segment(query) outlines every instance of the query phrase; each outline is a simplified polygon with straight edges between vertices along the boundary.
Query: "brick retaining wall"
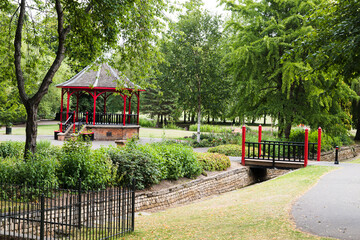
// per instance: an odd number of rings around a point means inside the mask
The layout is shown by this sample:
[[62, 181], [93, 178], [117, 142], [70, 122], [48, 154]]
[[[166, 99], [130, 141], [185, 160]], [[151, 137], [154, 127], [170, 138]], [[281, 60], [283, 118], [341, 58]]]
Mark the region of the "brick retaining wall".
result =
[[[259, 177], [254, 174], [249, 167], [238, 166], [240, 167], [219, 173], [212, 176], [200, 178], [181, 184], [157, 191], [145, 191], [136, 193], [135, 209], [136, 211], [155, 210], [163, 209], [174, 205], [188, 203], [195, 200], [214, 195], [242, 188], [246, 186], [250, 185], [259, 181]], [[261, 180], [269, 179], [286, 173], [288, 170], [267, 169], [264, 176], [260, 176]]]

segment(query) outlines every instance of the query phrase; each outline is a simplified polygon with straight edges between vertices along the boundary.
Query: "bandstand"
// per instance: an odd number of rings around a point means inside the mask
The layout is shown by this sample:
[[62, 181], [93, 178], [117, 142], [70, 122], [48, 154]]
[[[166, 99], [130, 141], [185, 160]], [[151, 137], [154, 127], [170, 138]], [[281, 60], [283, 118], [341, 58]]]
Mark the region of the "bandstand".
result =
[[[69, 80], [56, 86], [61, 89], [61, 101], [59, 130], [55, 132], [55, 139], [60, 140], [64, 140], [76, 134], [88, 134], [96, 140], [125, 140], [139, 134], [139, 119], [140, 97], [140, 92], [145, 90], [141, 89], [133, 83], [126, 77], [107, 63], [93, 63], [85, 68]], [[123, 107], [116, 112], [107, 112], [107, 99], [112, 95], [123, 99]], [[90, 95], [92, 99], [92, 109], [88, 109], [84, 112], [79, 112], [79, 99], [86, 94]], [[97, 100], [101, 98], [103, 99], [102, 111], [96, 111], [97, 107]], [[131, 99], [136, 97], [137, 101], [136, 111], [132, 112]], [[70, 109], [70, 101], [73, 100], [72, 109]], [[64, 99], [66, 102], [66, 108], [64, 112]]]

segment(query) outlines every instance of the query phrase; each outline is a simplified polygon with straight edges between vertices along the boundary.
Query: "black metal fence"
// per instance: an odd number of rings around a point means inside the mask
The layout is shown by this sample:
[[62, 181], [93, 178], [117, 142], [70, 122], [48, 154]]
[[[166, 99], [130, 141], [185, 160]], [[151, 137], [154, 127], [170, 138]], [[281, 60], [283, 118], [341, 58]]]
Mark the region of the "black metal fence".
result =
[[[277, 161], [300, 162], [304, 162], [304, 143], [298, 142], [273, 141], [272, 141], [264, 141], [260, 142], [245, 142], [246, 146], [245, 150], [246, 152], [246, 158], [251, 159], [259, 159]], [[316, 156], [317, 148], [317, 143], [309, 143], [308, 148], [308, 160], [314, 160]]]
[[118, 187], [101, 190], [91, 191], [82, 191], [80, 187], [76, 190], [55, 189], [50, 187], [34, 187], [10, 185], [5, 183], [0, 185], [0, 239], [99, 239], [114, 239], [134, 230], [134, 219], [135, 197], [134, 185], [130, 187]]

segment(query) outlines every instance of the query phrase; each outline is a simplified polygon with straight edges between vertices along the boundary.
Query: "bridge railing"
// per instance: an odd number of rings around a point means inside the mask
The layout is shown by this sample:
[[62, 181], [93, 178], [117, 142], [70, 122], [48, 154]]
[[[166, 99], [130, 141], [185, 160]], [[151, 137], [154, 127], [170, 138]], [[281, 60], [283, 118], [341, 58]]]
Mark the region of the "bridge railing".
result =
[[[264, 143], [264, 144], [271, 143], [283, 145], [280, 149], [281, 153], [286, 155], [287, 156], [291, 155], [291, 153], [295, 153], [296, 151], [291, 147], [293, 143], [294, 144], [299, 144], [303, 146], [302, 151], [301, 149], [302, 156], [303, 158], [304, 148], [304, 142], [297, 142], [279, 141], [273, 141], [261, 140], [263, 141], [259, 144]], [[318, 144], [319, 143], [308, 143], [308, 159], [311, 160], [315, 160], [317, 156]], [[284, 145], [287, 146], [285, 145], [289, 146], [288, 148], [284, 147]]]
[[273, 160], [277, 161], [298, 162], [304, 162], [304, 143], [290, 142], [269, 141], [263, 142], [245, 142], [246, 148], [245, 146], [246, 152], [245, 158], [250, 159]]

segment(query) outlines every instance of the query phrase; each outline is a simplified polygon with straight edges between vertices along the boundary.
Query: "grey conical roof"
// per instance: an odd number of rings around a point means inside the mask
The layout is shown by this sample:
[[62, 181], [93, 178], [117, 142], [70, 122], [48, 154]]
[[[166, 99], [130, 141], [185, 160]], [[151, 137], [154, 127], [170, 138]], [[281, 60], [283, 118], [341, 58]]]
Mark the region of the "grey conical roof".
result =
[[120, 82], [120, 86], [123, 88], [133, 89], [135, 88], [135, 84], [130, 81], [127, 77], [122, 74], [117, 70], [108, 65], [108, 63], [93, 63], [85, 68], [73, 77], [67, 81], [63, 83], [56, 85], [57, 87], [64, 88], [78, 87], [103, 88], [117, 88], [117, 82]]

